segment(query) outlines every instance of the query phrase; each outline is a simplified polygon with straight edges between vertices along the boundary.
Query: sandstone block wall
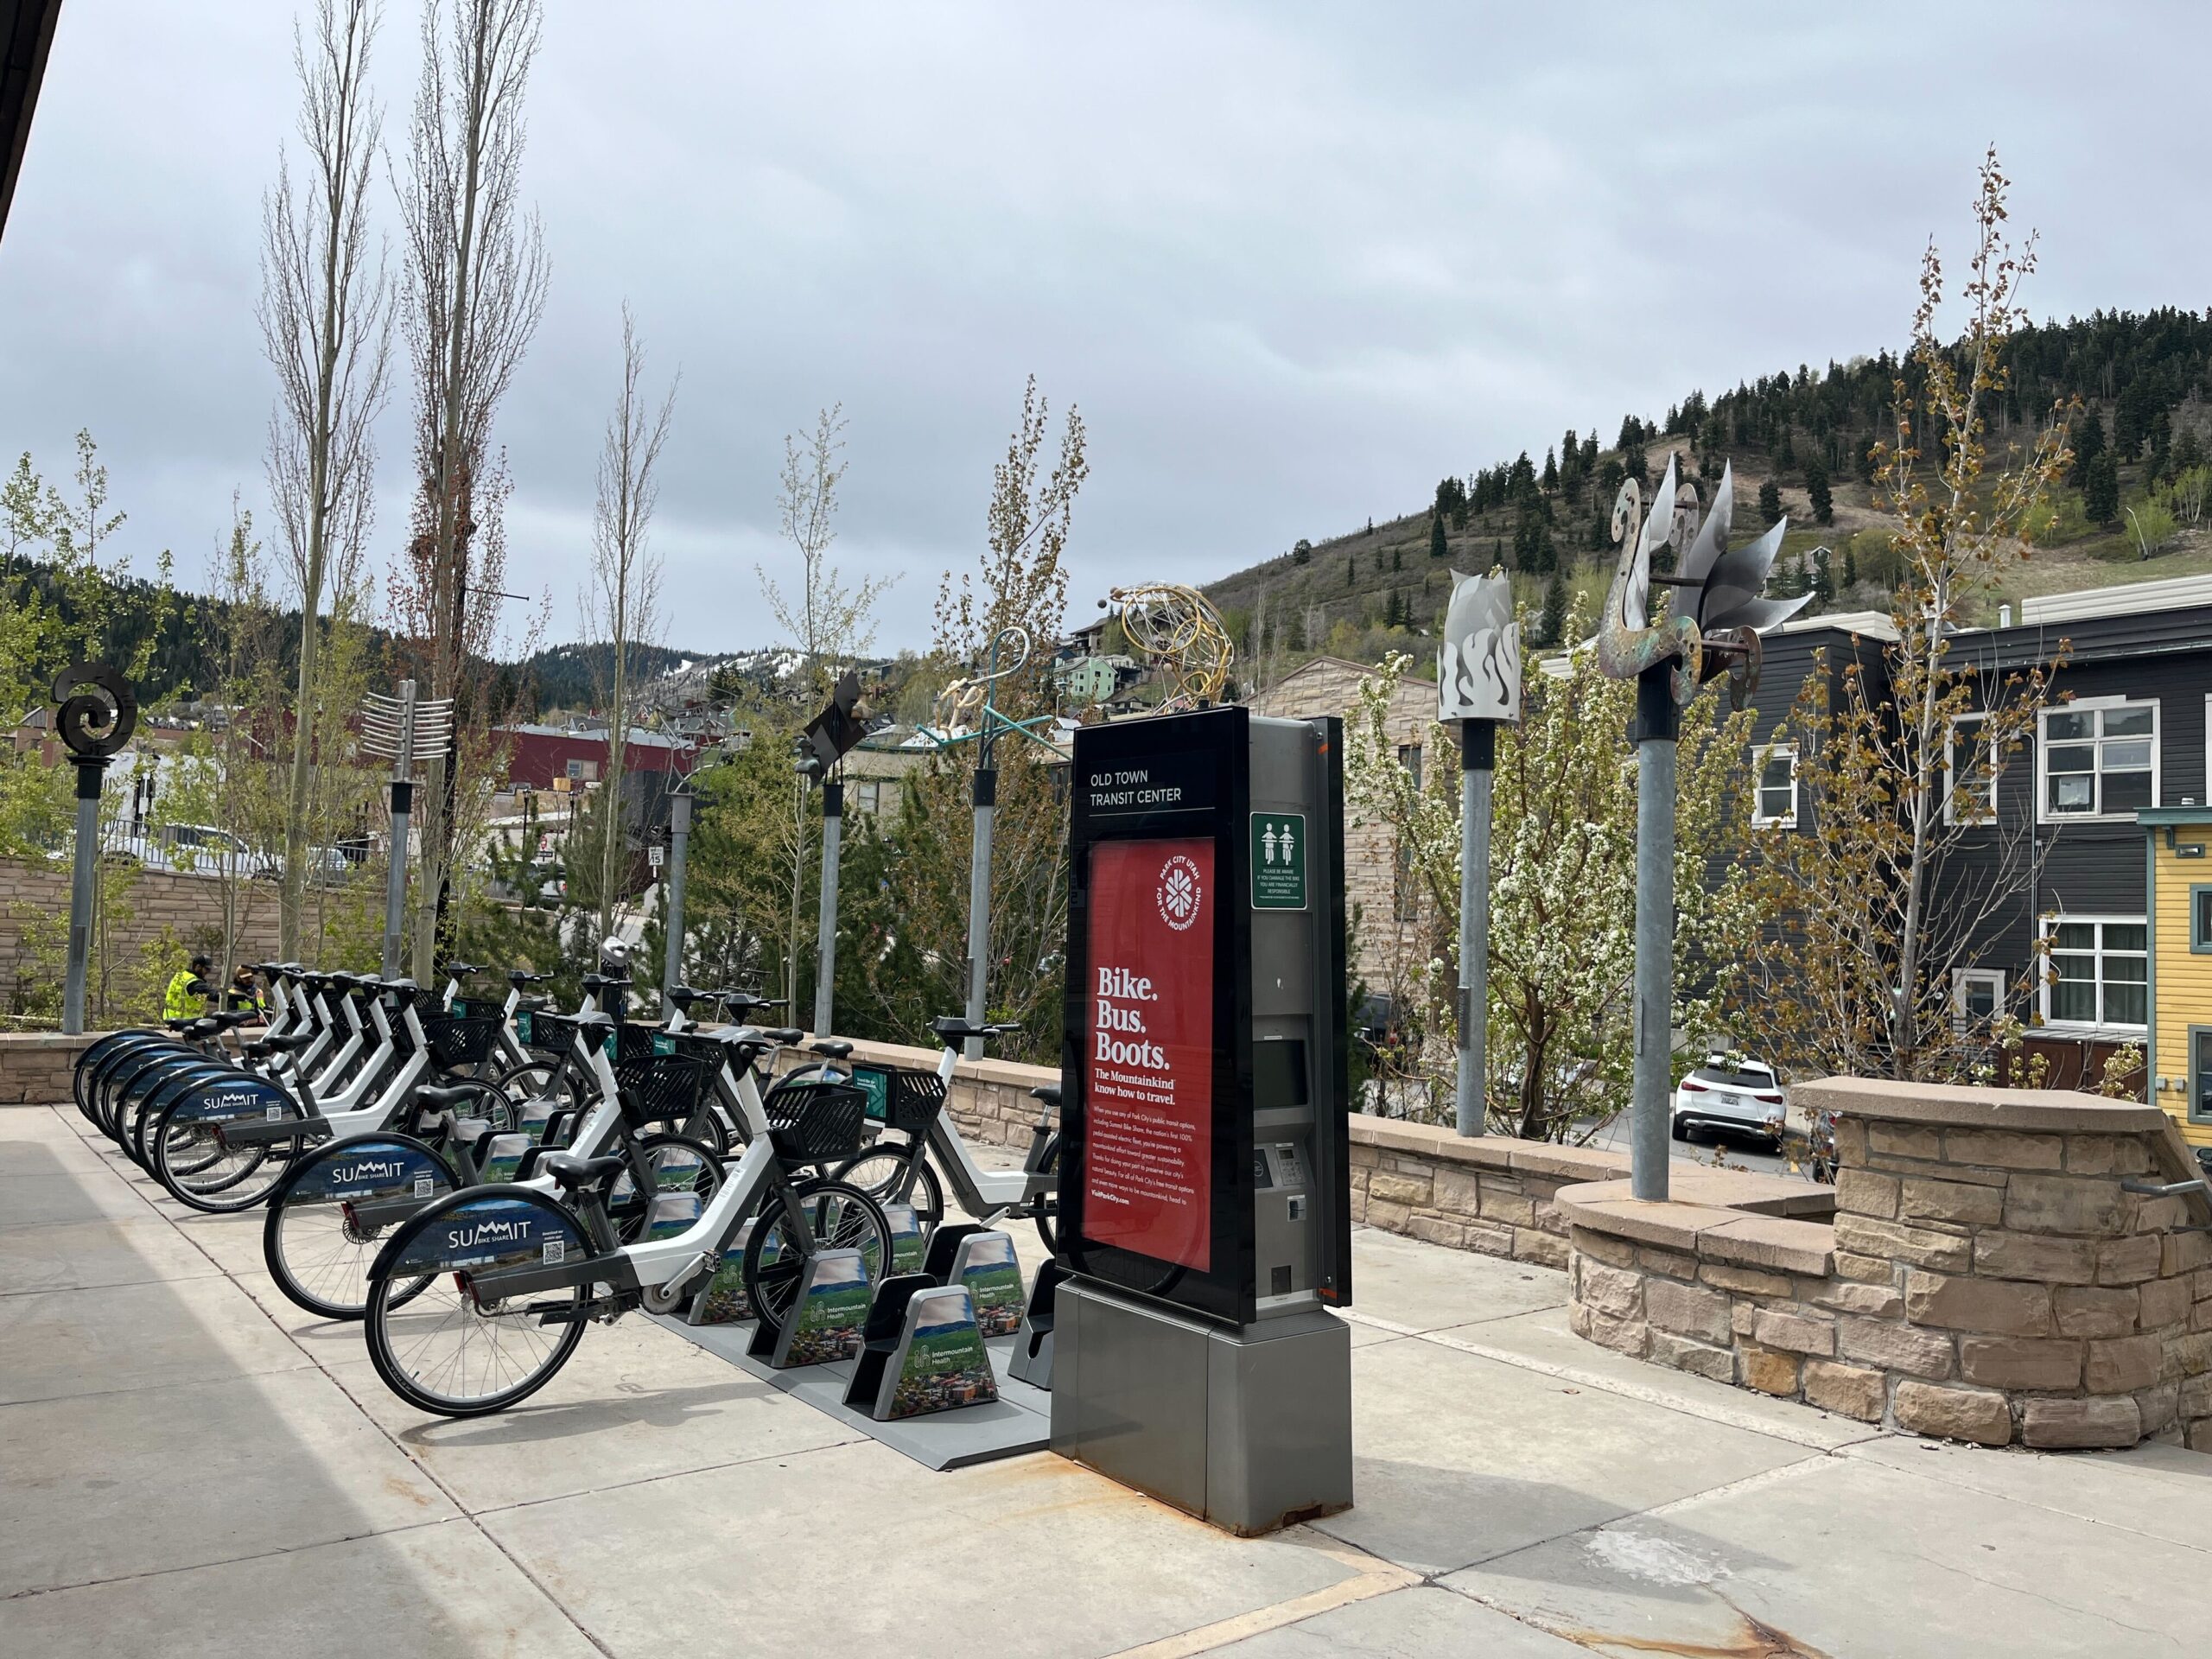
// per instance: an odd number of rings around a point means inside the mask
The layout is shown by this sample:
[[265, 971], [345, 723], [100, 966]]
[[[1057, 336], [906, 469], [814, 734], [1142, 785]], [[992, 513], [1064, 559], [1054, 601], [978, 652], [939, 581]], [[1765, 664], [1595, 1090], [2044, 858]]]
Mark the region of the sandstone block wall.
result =
[[1587, 1339], [1664, 1364], [1906, 1431], [1995, 1446], [2124, 1446], [2155, 1436], [2212, 1452], [2212, 1206], [2201, 1193], [2158, 1196], [2126, 1186], [2191, 1181], [2197, 1167], [2156, 1109], [2045, 1091], [1978, 1090], [1835, 1080], [1800, 1088], [1801, 1104], [1837, 1112], [1840, 1172], [1834, 1224], [1752, 1217], [1707, 1203], [1634, 1204], [1618, 1183], [1569, 1190], [1559, 1202], [1570, 1224], [1572, 1323]]
[[[168, 933], [188, 947], [213, 948], [219, 944], [222, 926], [222, 884], [217, 877], [141, 869], [130, 890], [129, 916], [111, 932], [111, 963], [128, 971], [136, 969], [143, 947]], [[67, 862], [0, 859], [0, 999], [13, 989], [20, 975], [37, 970], [23, 938], [29, 925], [41, 918], [68, 917], [72, 872]], [[243, 918], [238, 954], [249, 962], [274, 955], [277, 939], [277, 893], [275, 883], [251, 881], [241, 884]]]

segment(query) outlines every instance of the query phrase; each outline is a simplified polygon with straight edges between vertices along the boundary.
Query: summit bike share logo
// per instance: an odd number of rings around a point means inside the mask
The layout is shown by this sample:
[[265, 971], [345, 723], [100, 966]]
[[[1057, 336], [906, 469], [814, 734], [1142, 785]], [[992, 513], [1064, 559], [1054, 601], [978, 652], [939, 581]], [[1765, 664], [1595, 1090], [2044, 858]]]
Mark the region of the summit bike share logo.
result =
[[1198, 868], [1187, 855], [1178, 854], [1172, 855], [1161, 868], [1155, 896], [1161, 918], [1172, 930], [1180, 932], [1189, 930], [1198, 919], [1204, 898]]

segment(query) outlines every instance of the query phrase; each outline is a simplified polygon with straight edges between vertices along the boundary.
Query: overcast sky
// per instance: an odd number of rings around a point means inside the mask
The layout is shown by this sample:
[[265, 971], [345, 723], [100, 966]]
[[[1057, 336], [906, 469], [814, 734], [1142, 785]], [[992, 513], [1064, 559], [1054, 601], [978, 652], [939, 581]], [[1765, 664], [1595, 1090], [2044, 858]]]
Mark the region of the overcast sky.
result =
[[[514, 473], [512, 586], [553, 594], [555, 639], [575, 635], [597, 448], [617, 375], [620, 303], [632, 302], [657, 376], [683, 371], [658, 520], [675, 645], [717, 652], [771, 641], [753, 566], [780, 567], [774, 498], [782, 436], [840, 400], [850, 422], [840, 557], [901, 579], [881, 614], [881, 644], [922, 645], [938, 573], [979, 550], [989, 478], [1033, 371], [1055, 408], [1081, 405], [1093, 462], [1071, 544], [1079, 614], [1117, 579], [1203, 579], [1425, 501], [1435, 481], [1595, 423], [1609, 442], [1624, 411], [1659, 416], [1684, 391], [1897, 343], [1927, 236], [1963, 250], [1976, 160], [1993, 138], [2015, 180], [2014, 224], [2042, 231], [2043, 266], [2028, 295], [2037, 315], [2212, 302], [2201, 101], [2212, 15], [2202, 6], [1833, 6], [1800, 24], [1771, 3], [1730, 9], [1441, 4], [740, 5], [719, 0], [552, 1], [531, 90], [525, 192], [541, 211], [553, 268], [550, 307], [497, 428]], [[259, 201], [296, 108], [284, 0], [68, 0], [0, 255], [0, 452], [62, 474], [79, 426], [99, 437], [139, 567], [168, 545], [188, 581], [203, 574], [235, 487], [258, 506], [271, 383], [254, 322]], [[393, 143], [404, 135], [416, 55], [416, 0], [387, 0], [377, 67]], [[389, 557], [403, 529], [408, 392], [403, 383], [384, 423], [376, 554]]]

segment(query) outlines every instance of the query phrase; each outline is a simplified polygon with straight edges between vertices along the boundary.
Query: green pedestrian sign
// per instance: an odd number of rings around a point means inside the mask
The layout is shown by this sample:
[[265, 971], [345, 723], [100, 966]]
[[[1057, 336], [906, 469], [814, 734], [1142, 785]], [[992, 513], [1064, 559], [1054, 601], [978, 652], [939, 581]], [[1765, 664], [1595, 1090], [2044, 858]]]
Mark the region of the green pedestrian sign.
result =
[[1294, 813], [1253, 813], [1250, 818], [1251, 902], [1253, 908], [1300, 911], [1307, 908], [1306, 852], [1306, 820], [1305, 815]]

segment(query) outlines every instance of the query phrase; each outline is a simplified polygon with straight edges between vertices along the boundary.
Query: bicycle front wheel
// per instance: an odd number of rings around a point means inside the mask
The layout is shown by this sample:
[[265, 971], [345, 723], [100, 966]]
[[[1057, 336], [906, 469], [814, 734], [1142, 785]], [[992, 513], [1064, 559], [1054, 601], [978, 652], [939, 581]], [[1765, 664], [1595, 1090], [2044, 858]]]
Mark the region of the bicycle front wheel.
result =
[[[944, 1202], [941, 1180], [921, 1149], [887, 1147], [862, 1154], [835, 1170], [835, 1179], [861, 1189], [883, 1206], [899, 1202], [912, 1205], [924, 1236], [931, 1235], [944, 1216]], [[913, 1171], [910, 1183], [907, 1172]]]
[[771, 1330], [780, 1331], [796, 1304], [806, 1258], [833, 1248], [860, 1250], [873, 1283], [883, 1275], [890, 1261], [891, 1242], [888, 1224], [877, 1201], [858, 1187], [839, 1180], [800, 1183], [798, 1194], [812, 1236], [804, 1242], [790, 1235], [783, 1205], [772, 1192], [766, 1201], [748, 1238], [741, 1267], [743, 1287], [760, 1320]]

